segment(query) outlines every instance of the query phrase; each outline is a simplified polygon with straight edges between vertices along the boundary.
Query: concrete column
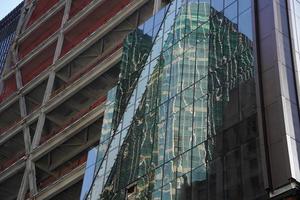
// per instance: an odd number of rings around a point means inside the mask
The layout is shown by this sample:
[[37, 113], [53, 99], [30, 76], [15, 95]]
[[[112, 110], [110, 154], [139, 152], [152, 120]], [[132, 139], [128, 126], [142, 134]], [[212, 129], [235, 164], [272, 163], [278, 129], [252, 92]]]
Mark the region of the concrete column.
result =
[[25, 150], [27, 155], [29, 155], [31, 151], [31, 142], [30, 131], [29, 126], [25, 126], [23, 129], [24, 136]]
[[35, 166], [30, 157], [29, 158], [28, 160], [27, 158], [26, 165], [26, 170], [25, 174], [26, 172], [28, 176], [29, 187], [31, 195], [33, 195], [37, 194], [38, 190], [37, 191], [36, 176]]
[[[58, 40], [53, 61], [53, 63], [55, 63], [59, 57], [62, 48], [63, 42], [63, 28], [68, 19], [71, 5], [71, 0], [65, 0], [65, 7], [64, 14], [61, 25], [60, 32], [59, 37], [58, 35]], [[39, 117], [37, 127], [34, 136], [32, 144], [32, 149], [36, 148], [39, 144], [40, 139], [41, 137], [42, 131], [45, 121], [46, 116], [45, 115], [44, 111], [42, 109], [42, 113]], [[44, 96], [42, 104], [43, 107], [50, 98], [53, 88], [55, 77], [55, 72], [56, 71], [52, 70], [49, 75], [49, 76]]]
[[64, 32], [64, 26], [67, 21], [69, 17], [69, 13], [71, 8], [71, 5], [72, 1], [70, 0], [66, 0], [65, 5], [64, 15], [62, 21], [60, 32], [58, 38], [58, 40], [55, 53], [53, 63], [55, 63], [59, 57], [62, 49], [64, 37], [63, 30]]
[[[22, 199], [25, 197], [28, 186], [29, 186], [31, 194], [34, 195], [38, 192], [36, 180], [36, 176], [35, 165], [32, 160], [32, 156], [29, 154], [29, 157], [26, 162], [26, 169], [23, 178], [20, 190], [18, 195], [18, 199]], [[30, 138], [30, 131], [28, 126], [24, 128], [24, 137], [26, 149], [27, 153], [31, 153], [32, 150], [36, 148], [39, 144], [46, 117], [44, 110], [42, 109], [40, 116], [39, 116], [37, 125], [33, 140], [31, 145]], [[71, 0], [65, 0], [65, 12], [63, 18], [60, 32], [54, 58], [53, 63], [58, 59], [61, 51], [63, 40], [63, 29], [64, 25], [68, 18], [71, 5]], [[54, 82], [55, 76], [54, 70], [50, 72], [48, 81], [42, 104], [43, 107], [48, 100], [49, 100], [52, 90]], [[26, 108], [25, 99], [23, 96], [20, 100], [21, 111], [26, 116]], [[33, 10], [33, 2], [30, 5], [30, 11], [27, 18], [23, 24], [25, 27]], [[19, 84], [21, 88], [22, 82], [20, 79]], [[21, 76], [19, 75], [19, 76], [21, 80]]]
[[288, 17], [286, 1], [278, 0], [264, 0], [266, 1], [255, 0], [256, 34], [255, 40], [257, 47], [257, 63], [258, 79], [257, 84], [259, 84], [258, 90], [260, 111], [261, 116], [260, 120], [265, 142], [267, 160], [266, 165], [267, 166], [268, 180], [267, 186], [270, 192], [270, 197], [274, 197], [285, 193], [294, 189], [300, 180], [300, 174], [299, 155], [300, 143], [295, 140], [300, 137], [300, 130], [298, 100], [296, 91], [295, 68], [292, 59], [290, 44], [290, 37], [288, 25]]
[[[12, 49], [11, 56], [15, 65], [18, 61], [18, 59], [17, 44], [18, 38], [22, 31], [22, 27], [24, 26], [25, 21], [29, 19], [28, 13], [28, 9], [27, 7], [29, 3], [30, 2], [26, 1], [25, 0], [24, 5], [18, 25], [16, 32], [15, 42], [14, 43], [12, 47]], [[24, 199], [29, 186], [28, 181], [30, 177], [28, 175], [31, 170], [29, 170], [26, 164], [24, 175], [23, 176], [21, 185], [19, 190], [17, 199], [19, 200]], [[24, 140], [26, 155], [29, 155], [31, 147], [31, 140], [30, 136], [29, 127], [25, 125], [23, 131]], [[23, 95], [19, 95], [19, 103], [21, 115], [23, 119], [26, 115], [27, 117], [27, 112], [25, 99]], [[17, 88], [18, 90], [22, 88], [23, 86], [22, 80], [22, 76], [20, 71], [21, 70], [17, 68], [16, 73], [16, 80]]]
[[41, 136], [41, 135], [43, 128], [45, 120], [45, 114], [42, 110], [42, 112], [39, 117], [38, 120], [38, 121], [35, 133], [34, 132], [34, 136], [32, 142], [31, 150], [35, 149], [39, 144], [39, 143]]
[[25, 1], [22, 9], [20, 18], [16, 31], [16, 36], [14, 37], [18, 38], [21, 32], [21, 30], [25, 20], [26, 20], [27, 16], [27, 14], [28, 8], [27, 10], [28, 1]]
[[22, 180], [20, 188], [18, 193], [17, 200], [24, 200], [25, 198], [26, 193], [28, 189], [28, 172], [29, 171], [25, 170]]
[[22, 33], [24, 32], [29, 21], [33, 11], [35, 7], [32, 1], [31, 4], [28, 0], [27, 2], [27, 14], [26, 19], [25, 19], [23, 24], [21, 28], [21, 33]]
[[[62, 48], [63, 42], [63, 28], [68, 18], [71, 5], [71, 0], [65, 0], [65, 8], [59, 35], [54, 57], [53, 62], [54, 63], [56, 62], [59, 57]], [[32, 147], [31, 150], [35, 149], [39, 144], [41, 137], [42, 131], [45, 123], [46, 115], [44, 110], [42, 108], [42, 111], [39, 117], [37, 126], [32, 143]], [[50, 98], [54, 83], [55, 77], [55, 72], [56, 71], [52, 70], [49, 75], [49, 76], [44, 96], [42, 104], [43, 107]], [[32, 178], [30, 178], [29, 183], [31, 190], [33, 193], [31, 194], [36, 194], [37, 192], [37, 187], [35, 177], [35, 167], [33, 162], [31, 162], [31, 155], [30, 157], [30, 161], [28, 164], [29, 169], [31, 169], [31, 172]]]

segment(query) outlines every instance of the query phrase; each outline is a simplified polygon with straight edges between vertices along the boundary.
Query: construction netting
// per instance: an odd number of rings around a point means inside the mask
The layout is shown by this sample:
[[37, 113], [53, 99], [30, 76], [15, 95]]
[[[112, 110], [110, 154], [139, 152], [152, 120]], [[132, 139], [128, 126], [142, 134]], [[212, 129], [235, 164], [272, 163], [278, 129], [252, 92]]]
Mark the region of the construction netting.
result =
[[58, 0], [38, 0], [35, 5], [35, 7], [32, 13], [28, 22], [27, 27], [31, 26], [35, 21], [36, 21], [49, 10], [58, 2], [60, 1]]
[[59, 29], [61, 25], [62, 19], [64, 13], [64, 9], [62, 8], [55, 14], [42, 24], [35, 30], [23, 41], [19, 44], [19, 58], [23, 58], [24, 57], [39, 45], [52, 35]]
[[65, 36], [61, 56], [65, 55], [65, 54], [94, 32], [100, 27], [108, 21], [114, 16], [121, 10], [129, 4], [132, 0], [125, 0], [121, 1], [117, 0], [105, 0], [104, 2], [99, 5], [96, 9], [87, 16], [73, 28], [66, 33]]
[[10, 75], [7, 79], [3, 80], [2, 85], [3, 83], [2, 90], [2, 91], [0, 95], [0, 103], [15, 92], [17, 89], [16, 81], [15, 76], [15, 74], [11, 74], [13, 75]]
[[73, 0], [71, 5], [71, 9], [69, 14], [69, 18], [72, 18], [74, 16], [85, 7], [93, 0]]
[[21, 71], [22, 75], [23, 85], [27, 84], [30, 81], [46, 69], [52, 64], [56, 47], [56, 43], [58, 43], [55, 41], [43, 50], [37, 55], [28, 62], [21, 67]]

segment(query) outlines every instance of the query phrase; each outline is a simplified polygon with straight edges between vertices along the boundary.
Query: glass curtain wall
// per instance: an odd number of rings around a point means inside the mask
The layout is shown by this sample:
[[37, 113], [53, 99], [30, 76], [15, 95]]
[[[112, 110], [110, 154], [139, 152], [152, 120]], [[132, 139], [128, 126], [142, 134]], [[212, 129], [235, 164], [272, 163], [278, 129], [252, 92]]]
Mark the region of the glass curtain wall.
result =
[[20, 16], [21, 12], [21, 8], [23, 7], [23, 3], [22, 3], [16, 8], [8, 15], [0, 21], [0, 75], [1, 75], [5, 65], [5, 61], [8, 54], [9, 49], [13, 41]]
[[[125, 65], [121, 72], [120, 79], [116, 92], [110, 137], [108, 144], [98, 160], [99, 166], [95, 176], [94, 187], [98, 192], [96, 199], [203, 199], [266, 199], [262, 176], [257, 125], [254, 74], [251, 4], [249, 0], [174, 0], [132, 34], [140, 33], [141, 37], [150, 39], [153, 43], [147, 46], [142, 62]], [[123, 54], [142, 55], [134, 48], [129, 48]], [[102, 186], [95, 186], [100, 179]], [[132, 59], [137, 56], [128, 56]], [[123, 45], [128, 43], [128, 38]]]

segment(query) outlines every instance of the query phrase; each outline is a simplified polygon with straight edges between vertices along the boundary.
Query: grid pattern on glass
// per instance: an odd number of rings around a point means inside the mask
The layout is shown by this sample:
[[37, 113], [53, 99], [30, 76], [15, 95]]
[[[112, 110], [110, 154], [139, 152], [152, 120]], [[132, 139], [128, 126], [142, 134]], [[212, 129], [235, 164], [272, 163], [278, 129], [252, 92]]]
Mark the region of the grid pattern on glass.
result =
[[[152, 17], [136, 30], [128, 35], [124, 42], [124, 49], [121, 61], [121, 78], [117, 87], [108, 92], [108, 100], [106, 104], [106, 108], [105, 115], [102, 127], [102, 133], [100, 139], [100, 144], [98, 148], [98, 151], [95, 174], [94, 178], [95, 180], [87, 199], [93, 199], [98, 197], [101, 193], [103, 184], [110, 173], [120, 147], [127, 134], [128, 125], [130, 125], [136, 109], [146, 88], [147, 81], [150, 74], [149, 68], [145, 67], [145, 62], [149, 63], [151, 59], [154, 59], [154, 51], [150, 52], [151, 48], [156, 49], [157, 44], [153, 38], [156, 38], [161, 26], [162, 21], [165, 15], [166, 9], [162, 8], [156, 15]], [[153, 29], [149, 29], [149, 26], [154, 27]], [[137, 82], [139, 83], [137, 87]]]
[[9, 49], [13, 38], [15, 33], [13, 32], [14, 33], [10, 33], [9, 35], [2, 39], [1, 37], [0, 46], [0, 74], [1, 74], [5, 64], [5, 62], [8, 52]]
[[[264, 195], [262, 182], [256, 121], [255, 115], [256, 111], [253, 72], [252, 39], [252, 28], [251, 18], [242, 18], [243, 14], [250, 13], [250, 1], [227, 0], [223, 1], [217, 0], [213, 1], [193, 0], [187, 1], [177, 0], [170, 4], [162, 25], [153, 41], [153, 46], [144, 67], [137, 80], [136, 86], [126, 105], [121, 105], [126, 107], [122, 120], [124, 127], [117, 129], [116, 134], [120, 131], [124, 142], [119, 143], [121, 146], [101, 195], [101, 199], [126, 199], [127, 187], [135, 185], [136, 199], [193, 199], [222, 198], [231, 199], [256, 198]], [[157, 30], [154, 17], [142, 27], [146, 36]], [[244, 24], [239, 24], [242, 19]]]
[[[81, 199], [88, 199], [92, 200], [97, 198], [101, 194], [101, 190], [97, 189], [102, 187], [104, 181], [103, 179], [106, 166], [106, 160], [103, 161], [101, 170], [99, 169], [102, 161], [106, 152], [108, 148], [109, 142], [112, 136], [112, 122], [115, 106], [116, 86], [108, 92], [105, 107], [105, 111], [103, 120], [102, 125], [101, 134], [99, 144], [97, 148], [97, 152], [93, 163], [87, 163], [85, 174], [85, 179], [89, 180], [90, 178], [91, 180], [95, 179], [91, 184], [86, 186], [81, 191], [85, 190], [85, 194], [81, 194]], [[94, 150], [90, 150], [89, 154], [93, 155], [91, 152]], [[93, 173], [91, 175], [91, 168], [93, 169]], [[88, 159], [90, 159], [90, 155], [89, 155]], [[119, 149], [116, 148], [115, 151]]]
[[5, 62], [8, 52], [13, 40], [17, 26], [20, 14], [20, 9], [22, 5], [20, 5], [20, 6], [0, 22], [0, 28], [1, 26], [0, 33], [0, 74], [1, 76], [5, 63]]

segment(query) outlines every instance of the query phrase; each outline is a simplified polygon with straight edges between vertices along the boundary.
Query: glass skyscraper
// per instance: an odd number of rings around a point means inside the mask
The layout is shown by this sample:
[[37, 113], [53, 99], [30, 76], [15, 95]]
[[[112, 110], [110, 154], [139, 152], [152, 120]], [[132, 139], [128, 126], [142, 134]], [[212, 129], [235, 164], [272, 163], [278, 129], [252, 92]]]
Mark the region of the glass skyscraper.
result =
[[300, 0], [25, 0], [0, 22], [0, 200], [162, 200], [300, 200]]
[[259, 139], [256, 112], [253, 45], [251, 7], [250, 1], [226, 1], [225, 6], [218, 1], [201, 1], [195, 0], [187, 1], [177, 0], [170, 3], [142, 25], [125, 39], [123, 56], [120, 64], [121, 72], [119, 84], [109, 94], [97, 158], [94, 162], [97, 166], [93, 177], [94, 181], [90, 189], [83, 190], [86, 199], [249, 199], [266, 199], [263, 183]]

